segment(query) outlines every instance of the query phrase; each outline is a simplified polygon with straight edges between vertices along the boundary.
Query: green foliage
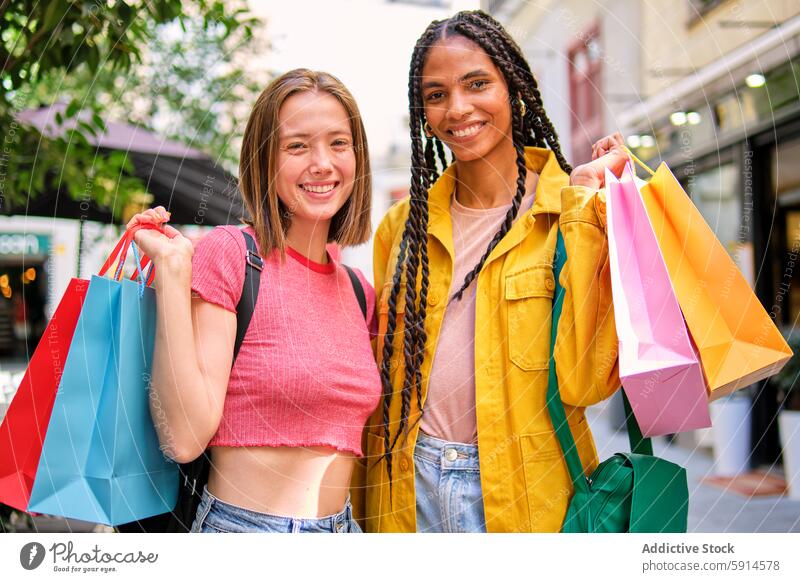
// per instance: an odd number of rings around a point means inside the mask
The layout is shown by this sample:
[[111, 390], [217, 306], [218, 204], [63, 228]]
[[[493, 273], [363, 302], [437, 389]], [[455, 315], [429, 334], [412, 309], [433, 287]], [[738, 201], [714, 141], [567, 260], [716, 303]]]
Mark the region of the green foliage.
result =
[[[124, 155], [99, 155], [87, 139], [103, 130], [105, 117], [148, 124], [151, 119], [169, 120], [165, 127], [152, 127], [167, 137], [179, 139], [219, 157], [230, 166], [235, 165], [235, 152], [222, 133], [227, 116], [234, 116], [232, 102], [241, 103], [254, 89], [251, 82], [238, 84], [244, 76], [241, 69], [229, 63], [239, 50], [252, 46], [255, 21], [240, 7], [214, 0], [101, 1], [53, 0], [46, 2], [0, 0], [0, 84], [4, 88], [0, 93], [0, 209], [19, 204], [47, 190], [59, 188], [76, 201], [89, 197], [119, 214], [130, 197], [144, 190], [144, 183], [130, 176], [131, 166]], [[53, 140], [15, 120], [21, 110], [59, 101], [69, 103], [59, 122], [73, 122], [74, 128]], [[209, 64], [218, 69], [219, 74], [209, 74]]]
[[[114, 96], [115, 103], [126, 103], [133, 94], [138, 95], [139, 103], [136, 120], [143, 123], [147, 120], [156, 120], [152, 126], [161, 135], [180, 141], [202, 150], [221, 161], [231, 172], [236, 173], [240, 146], [232, 137], [244, 133], [243, 125], [256, 98], [268, 80], [268, 73], [264, 68], [259, 75], [253, 76], [231, 61], [230, 55], [235, 54], [239, 63], [256, 62], [263, 57], [264, 48], [257, 45], [251, 35], [233, 35], [223, 24], [211, 25], [205, 22], [190, 21], [184, 22], [185, 32], [178, 34], [167, 26], [156, 38], [146, 66], [139, 77], [130, 81], [126, 90]], [[132, 102], [125, 106], [132, 111]]]

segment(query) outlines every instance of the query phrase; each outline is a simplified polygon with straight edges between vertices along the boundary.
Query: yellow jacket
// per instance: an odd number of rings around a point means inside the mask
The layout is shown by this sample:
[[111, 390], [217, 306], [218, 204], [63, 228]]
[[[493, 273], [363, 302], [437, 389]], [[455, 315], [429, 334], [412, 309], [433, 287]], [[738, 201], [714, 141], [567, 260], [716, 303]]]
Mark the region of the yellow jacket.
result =
[[[522, 214], [488, 258], [477, 280], [475, 352], [475, 374], [480, 472], [487, 532], [559, 532], [573, 489], [545, 404], [554, 282], [552, 265], [559, 223], [568, 254], [561, 281], [566, 293], [555, 349], [559, 389], [587, 476], [598, 464], [595, 445], [584, 415], [584, 407], [608, 398], [618, 387], [617, 346], [611, 295], [604, 194], [584, 187], [568, 187], [569, 179], [550, 150], [526, 147], [527, 168], [540, 174], [533, 207]], [[365, 428], [365, 463], [358, 466], [350, 489], [356, 515], [366, 532], [414, 532], [416, 528], [413, 448], [419, 431], [417, 405], [413, 397], [408, 425], [413, 426], [405, 443], [401, 437], [393, 453], [393, 481], [391, 502], [383, 450], [382, 405], [378, 406]], [[453, 267], [452, 225], [449, 210], [454, 184], [454, 167], [450, 167], [429, 190], [429, 256], [430, 272], [422, 391], [423, 409], [429, 375], [450, 290]], [[379, 328], [377, 354], [380, 359], [388, 314], [388, 297], [402, 233], [409, 207], [407, 198], [390, 209], [376, 232], [374, 246], [375, 287], [379, 300]], [[395, 392], [390, 411], [392, 438], [397, 431], [400, 415], [402, 355], [402, 312], [405, 301], [399, 299], [392, 372]]]

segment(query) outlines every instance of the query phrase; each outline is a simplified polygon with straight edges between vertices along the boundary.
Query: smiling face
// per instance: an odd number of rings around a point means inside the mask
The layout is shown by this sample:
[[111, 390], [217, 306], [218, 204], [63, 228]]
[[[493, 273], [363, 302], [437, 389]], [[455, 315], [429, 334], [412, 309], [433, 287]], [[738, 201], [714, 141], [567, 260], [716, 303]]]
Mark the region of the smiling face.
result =
[[490, 157], [495, 151], [513, 146], [511, 135], [511, 108], [507, 83], [486, 52], [471, 40], [455, 35], [438, 41], [428, 52], [422, 71], [421, 85], [425, 116], [435, 135], [451, 149], [457, 160], [465, 162], [477, 159]]
[[295, 94], [285, 100], [278, 113], [279, 129], [275, 179], [275, 188], [282, 203], [291, 214], [292, 227], [329, 228], [332, 218], [345, 204], [353, 191], [356, 168], [356, 160], [350, 121], [346, 110], [336, 97], [325, 92], [304, 91]]

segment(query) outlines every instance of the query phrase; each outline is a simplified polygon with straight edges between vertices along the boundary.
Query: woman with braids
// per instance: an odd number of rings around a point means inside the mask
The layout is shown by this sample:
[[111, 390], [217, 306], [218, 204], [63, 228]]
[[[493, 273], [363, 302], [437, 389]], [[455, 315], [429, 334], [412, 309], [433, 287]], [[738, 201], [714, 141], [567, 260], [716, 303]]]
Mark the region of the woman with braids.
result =
[[[619, 133], [596, 142], [591, 162], [572, 169], [561, 152], [557, 135], [544, 109], [536, 81], [518, 46], [496, 20], [477, 10], [432, 23], [415, 45], [409, 75], [410, 127], [413, 159], [410, 197], [392, 208], [379, 226], [375, 240], [375, 277], [379, 303], [378, 361], [383, 385], [382, 400], [364, 432], [368, 460], [353, 494], [362, 494], [357, 510], [367, 531], [432, 532], [559, 532], [573, 488], [545, 404], [548, 375], [552, 300], [555, 287], [552, 267], [559, 227], [564, 236], [568, 258], [561, 280], [566, 293], [555, 349], [560, 391], [586, 474], [597, 466], [597, 454], [584, 413], [585, 407], [609, 397], [619, 386], [608, 260], [604, 197], [600, 191], [606, 167], [618, 174], [627, 159]], [[448, 168], [447, 148], [454, 158]]]

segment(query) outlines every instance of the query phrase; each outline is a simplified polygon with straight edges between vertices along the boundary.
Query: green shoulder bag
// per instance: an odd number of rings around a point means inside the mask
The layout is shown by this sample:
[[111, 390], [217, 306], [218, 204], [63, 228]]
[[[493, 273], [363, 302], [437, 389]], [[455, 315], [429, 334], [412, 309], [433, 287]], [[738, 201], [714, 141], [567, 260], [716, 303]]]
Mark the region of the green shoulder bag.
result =
[[566, 260], [566, 248], [559, 228], [554, 266], [556, 286], [553, 308], [547, 405], [551, 420], [561, 447], [574, 488], [574, 494], [570, 502], [562, 528], [562, 533], [668, 533], [686, 532], [688, 513], [688, 483], [685, 469], [669, 461], [654, 456], [650, 439], [643, 437], [623, 390], [623, 395], [631, 453], [621, 452], [602, 462], [590, 476], [586, 477], [566, 416], [566, 412], [560, 396], [553, 352], [555, 344], [558, 322], [563, 307], [564, 291], [559, 282], [560, 274]]

